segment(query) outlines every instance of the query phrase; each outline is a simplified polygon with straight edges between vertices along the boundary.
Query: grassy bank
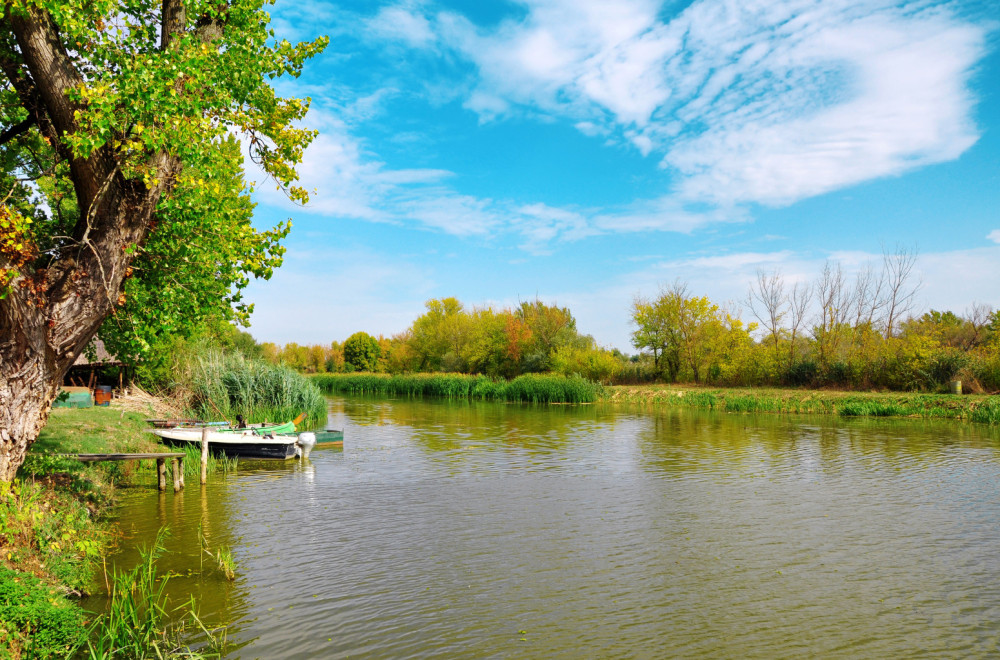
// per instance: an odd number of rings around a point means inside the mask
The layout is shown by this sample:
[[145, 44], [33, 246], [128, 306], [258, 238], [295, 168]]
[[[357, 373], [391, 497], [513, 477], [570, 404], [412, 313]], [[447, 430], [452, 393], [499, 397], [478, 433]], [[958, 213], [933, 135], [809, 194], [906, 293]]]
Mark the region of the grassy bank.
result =
[[318, 374], [311, 378], [323, 391], [331, 393], [371, 394], [387, 396], [425, 396], [511, 402], [550, 403], [589, 403], [597, 400], [601, 392], [601, 385], [577, 377], [571, 378], [555, 375], [523, 375], [509, 381], [478, 375], [450, 374], [409, 374], [395, 375], [368, 373], [349, 374]]
[[843, 416], [911, 417], [952, 419], [995, 424], [1000, 423], [1000, 396], [911, 393], [879, 393], [769, 388], [716, 388], [681, 386], [650, 385], [646, 386], [612, 386], [604, 389], [603, 400], [611, 403], [687, 407], [739, 413], [790, 413], [835, 414]]
[[[62, 453], [128, 453], [164, 450], [145, 429], [144, 414], [112, 408], [56, 409], [12, 484], [0, 484], [0, 660], [27, 658], [66, 658], [74, 653], [102, 657], [86, 650], [87, 641], [101, 640], [101, 649], [116, 642], [107, 633], [112, 622], [106, 617], [97, 619], [80, 608], [78, 597], [91, 591], [101, 560], [115, 543], [115, 529], [106, 516], [118, 485], [133, 482], [141, 485], [155, 483], [153, 461], [85, 464], [55, 455]], [[147, 607], [136, 599], [136, 594], [121, 593], [121, 597], [145, 612]], [[168, 622], [158, 620], [159, 639], [171, 638]], [[186, 655], [188, 651], [175, 641], [169, 648]], [[197, 469], [198, 461], [185, 461]]]

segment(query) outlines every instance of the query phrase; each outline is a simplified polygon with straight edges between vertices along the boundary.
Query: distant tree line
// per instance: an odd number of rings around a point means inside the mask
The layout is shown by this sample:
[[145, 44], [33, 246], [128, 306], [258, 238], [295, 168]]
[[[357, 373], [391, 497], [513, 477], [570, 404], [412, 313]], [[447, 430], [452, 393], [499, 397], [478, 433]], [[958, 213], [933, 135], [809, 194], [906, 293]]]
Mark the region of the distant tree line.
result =
[[933, 310], [915, 317], [914, 311], [920, 284], [914, 273], [916, 253], [906, 248], [884, 253], [880, 263], [866, 265], [849, 278], [839, 263], [828, 262], [815, 281], [788, 280], [778, 271], [759, 270], [741, 304], [724, 306], [691, 292], [684, 281], [663, 287], [655, 298], [636, 297], [631, 305], [632, 343], [638, 354], [629, 355], [597, 345], [592, 337], [580, 333], [569, 309], [535, 300], [512, 308], [466, 307], [454, 297], [427, 301], [426, 310], [405, 332], [388, 338], [360, 332], [331, 345], [261, 344], [264, 358], [287, 364], [305, 373], [369, 371], [393, 373], [454, 372], [510, 378], [529, 373], [575, 374], [604, 383], [688, 382], [728, 386], [798, 386], [931, 391], [946, 388], [951, 380], [962, 380], [966, 391], [1000, 391], [1000, 314], [987, 305], [976, 305], [962, 314]]
[[636, 298], [632, 305], [633, 343], [649, 358], [653, 378], [672, 382], [687, 381], [727, 385], [782, 385], [862, 389], [931, 390], [946, 388], [950, 380], [962, 380], [966, 391], [1000, 390], [1000, 315], [987, 305], [975, 305], [963, 315], [932, 310], [919, 316], [912, 315], [920, 283], [914, 277], [915, 251], [901, 249], [884, 253], [880, 265], [867, 264], [849, 279], [839, 264], [828, 262], [815, 282], [788, 281], [777, 271], [758, 271], [742, 304], [756, 321], [746, 324], [704, 297], [693, 296], [681, 281], [663, 289], [655, 299]]
[[281, 347], [269, 342], [261, 345], [265, 359], [287, 364], [306, 373], [334, 373], [369, 371], [394, 373], [415, 372], [445, 372], [477, 374], [508, 378], [530, 373], [578, 374], [592, 380], [611, 383], [628, 360], [621, 353], [599, 347], [592, 337], [578, 332], [576, 321], [568, 309], [535, 301], [523, 302], [515, 308], [467, 307], [452, 297], [427, 301], [425, 312], [404, 332], [389, 338], [357, 332], [342, 342], [307, 346], [291, 343]]

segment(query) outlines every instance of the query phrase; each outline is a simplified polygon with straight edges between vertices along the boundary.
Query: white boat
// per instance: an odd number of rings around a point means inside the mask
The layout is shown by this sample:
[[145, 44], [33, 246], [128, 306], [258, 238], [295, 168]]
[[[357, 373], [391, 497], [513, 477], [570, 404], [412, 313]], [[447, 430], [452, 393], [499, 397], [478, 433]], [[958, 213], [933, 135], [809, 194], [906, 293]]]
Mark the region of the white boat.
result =
[[[313, 434], [290, 435], [260, 434], [255, 428], [238, 431], [208, 431], [209, 450], [214, 454], [221, 454], [232, 457], [255, 459], [288, 459], [296, 457], [302, 451], [308, 457], [308, 451], [315, 443], [315, 436], [310, 445], [308, 436]], [[170, 444], [183, 446], [188, 445], [201, 446], [203, 429], [174, 428], [170, 429], [153, 429], [150, 431]]]

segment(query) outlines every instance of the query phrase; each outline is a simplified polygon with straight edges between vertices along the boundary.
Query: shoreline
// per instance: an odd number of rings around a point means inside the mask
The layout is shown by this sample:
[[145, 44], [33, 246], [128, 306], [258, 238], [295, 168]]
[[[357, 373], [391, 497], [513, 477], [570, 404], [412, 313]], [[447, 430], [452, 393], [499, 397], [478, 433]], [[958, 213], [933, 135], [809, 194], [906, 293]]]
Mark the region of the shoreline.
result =
[[1000, 423], [1000, 396], [983, 394], [935, 394], [911, 392], [868, 392], [782, 388], [723, 388], [693, 385], [618, 385], [605, 387], [600, 401], [617, 405], [638, 405], [680, 407], [716, 410], [733, 413], [828, 414], [850, 417], [867, 417], [941, 419], [992, 424]]

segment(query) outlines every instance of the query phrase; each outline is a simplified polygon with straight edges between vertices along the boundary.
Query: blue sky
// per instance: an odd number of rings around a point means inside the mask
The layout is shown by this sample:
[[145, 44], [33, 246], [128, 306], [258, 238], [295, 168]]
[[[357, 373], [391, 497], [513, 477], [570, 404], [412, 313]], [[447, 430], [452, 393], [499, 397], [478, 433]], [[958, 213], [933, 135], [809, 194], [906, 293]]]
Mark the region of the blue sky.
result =
[[779, 270], [788, 283], [813, 280], [829, 259], [851, 272], [901, 243], [918, 251], [919, 307], [964, 311], [974, 303], [1000, 304], [1000, 0], [961, 2], [853, 0], [705, 0], [678, 2], [645, 0], [393, 1], [278, 0], [271, 13], [276, 34], [294, 41], [329, 34], [330, 45], [298, 78], [278, 82], [281, 95], [313, 98], [306, 124], [321, 131], [300, 168], [301, 183], [315, 192], [307, 207], [297, 207], [267, 185], [258, 186], [256, 218], [261, 226], [292, 217], [286, 262], [270, 281], [252, 284], [247, 296], [256, 306], [250, 331], [260, 341], [328, 344], [360, 330], [388, 336], [405, 330], [430, 298], [455, 296], [470, 306], [508, 306], [536, 298], [572, 309], [580, 331], [630, 353], [629, 308], [635, 296], [655, 296], [661, 286], [685, 280], [691, 292], [737, 308], [758, 269]]

